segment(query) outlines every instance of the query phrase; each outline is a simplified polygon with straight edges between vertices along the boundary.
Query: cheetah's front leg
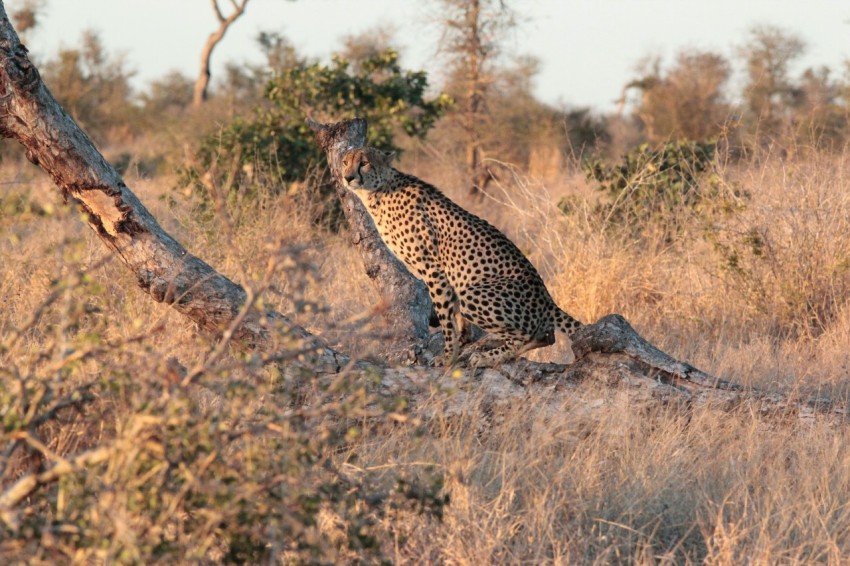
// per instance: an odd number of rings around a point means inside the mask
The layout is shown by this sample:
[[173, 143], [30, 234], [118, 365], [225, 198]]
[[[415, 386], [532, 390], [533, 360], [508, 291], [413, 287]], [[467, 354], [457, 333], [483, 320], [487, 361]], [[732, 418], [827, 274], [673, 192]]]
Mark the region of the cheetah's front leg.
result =
[[436, 359], [435, 364], [449, 366], [454, 364], [458, 357], [461, 344], [461, 329], [457, 327], [460, 320], [459, 300], [456, 293], [443, 273], [436, 272], [429, 275], [425, 280], [431, 298], [444, 336], [445, 344], [443, 355]]

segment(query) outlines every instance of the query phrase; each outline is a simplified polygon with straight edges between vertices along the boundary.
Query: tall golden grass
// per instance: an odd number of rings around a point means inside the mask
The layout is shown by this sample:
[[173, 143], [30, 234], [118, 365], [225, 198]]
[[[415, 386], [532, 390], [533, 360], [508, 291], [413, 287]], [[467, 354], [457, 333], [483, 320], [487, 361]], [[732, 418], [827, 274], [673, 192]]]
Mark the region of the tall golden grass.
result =
[[[847, 430], [766, 420], [757, 415], [704, 408], [633, 407], [621, 401], [592, 412], [575, 399], [533, 396], [513, 406], [482, 411], [474, 395], [465, 414], [445, 415], [436, 397], [427, 421], [386, 422], [361, 386], [344, 378], [307, 408], [290, 379], [237, 354], [220, 360], [189, 387], [180, 387], [170, 357], [189, 367], [204, 360], [212, 348], [185, 320], [137, 290], [134, 282], [32, 168], [6, 164], [3, 178], [18, 180], [5, 188], [0, 226], [0, 345], [0, 416], [5, 420], [0, 450], [0, 490], [87, 450], [108, 447], [103, 460], [38, 489], [14, 508], [17, 528], [0, 529], [0, 555], [26, 562], [345, 561], [386, 559], [397, 563], [709, 564], [845, 562], [850, 556], [850, 456]], [[765, 158], [718, 164], [716, 173], [730, 193], [747, 195], [738, 207], [705, 223], [682, 212], [685, 229], [675, 241], [627, 238], [592, 214], [593, 190], [572, 167], [544, 183], [513, 169], [480, 201], [467, 201], [457, 171], [410, 151], [408, 167], [508, 233], [537, 265], [559, 305], [586, 322], [611, 312], [622, 313], [645, 336], [673, 355], [730, 381], [760, 388], [847, 397], [850, 332], [847, 298], [850, 287], [850, 154], [799, 153], [794, 160]], [[288, 314], [344, 351], [380, 358], [387, 346], [375, 294], [343, 234], [324, 233], [284, 197], [270, 197], [242, 213], [233, 235], [197, 220], [189, 201], [169, 199], [171, 179], [131, 179], [130, 184], [167, 230], [217, 269], [250, 287], [274, 257], [282, 257], [279, 279], [263, 296], [264, 303]], [[591, 203], [565, 216], [555, 205], [563, 195], [577, 195]], [[540, 360], [569, 358], [563, 345], [533, 354]], [[610, 399], [616, 393], [587, 382], [588, 394]], [[21, 419], [43, 418], [38, 425], [20, 427]], [[417, 497], [396, 487], [420, 485]], [[70, 407], [49, 412], [63, 398]], [[324, 493], [310, 509], [310, 493]], [[422, 512], [429, 500], [440, 512]], [[446, 507], [432, 497], [448, 496]]]

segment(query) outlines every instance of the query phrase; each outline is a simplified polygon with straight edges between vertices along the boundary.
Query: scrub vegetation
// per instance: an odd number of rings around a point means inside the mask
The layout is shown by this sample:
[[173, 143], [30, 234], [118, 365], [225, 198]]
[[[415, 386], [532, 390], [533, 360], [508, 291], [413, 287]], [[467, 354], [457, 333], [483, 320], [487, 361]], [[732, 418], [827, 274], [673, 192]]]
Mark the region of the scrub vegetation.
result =
[[[466, 411], [446, 411], [443, 395], [411, 414], [402, 395], [376, 397], [374, 377], [343, 371], [331, 379], [312, 379], [322, 368], [283, 372], [253, 356], [222, 348], [175, 311], [150, 299], [39, 171], [9, 142], [2, 142], [0, 173], [0, 552], [11, 563], [401, 563], [708, 564], [845, 562], [850, 550], [850, 428], [705, 407], [634, 406], [602, 383], [583, 383], [581, 401], [553, 390], [493, 409], [471, 389]], [[381, 316], [383, 305], [353, 251], [319, 150], [303, 125], [303, 115], [334, 121], [367, 114], [375, 145], [400, 150], [399, 167], [427, 180], [508, 234], [539, 269], [557, 303], [584, 322], [620, 312], [646, 337], [671, 354], [728, 381], [759, 390], [828, 397], [844, 407], [850, 390], [850, 80], [840, 69], [790, 70], [805, 46], [788, 31], [756, 27], [733, 52], [735, 57], [686, 50], [672, 61], [647, 60], [623, 90], [623, 112], [613, 115], [547, 105], [532, 95], [536, 61], [494, 52], [471, 84], [457, 58], [467, 56], [459, 40], [447, 54], [444, 82], [407, 67], [384, 31], [344, 39], [333, 61], [308, 61], [278, 33], [263, 33], [258, 44], [268, 63], [255, 67], [236, 63], [214, 80], [204, 104], [192, 105], [193, 80], [173, 73], [137, 92], [131, 88], [129, 62], [106, 53], [95, 32], [84, 33], [79, 45], [35, 60], [47, 84], [169, 233], [252, 294], [348, 355], [381, 363], [393, 342]], [[504, 3], [481, 1], [482, 30], [515, 27]], [[564, 361], [565, 348], [533, 351], [536, 361]], [[280, 337], [281, 361], [299, 357], [298, 343]], [[456, 32], [470, 16], [449, 11]], [[452, 0], [458, 9], [478, 1]], [[38, 45], [37, 25], [27, 42]], [[602, 410], [587, 406], [596, 395]]]

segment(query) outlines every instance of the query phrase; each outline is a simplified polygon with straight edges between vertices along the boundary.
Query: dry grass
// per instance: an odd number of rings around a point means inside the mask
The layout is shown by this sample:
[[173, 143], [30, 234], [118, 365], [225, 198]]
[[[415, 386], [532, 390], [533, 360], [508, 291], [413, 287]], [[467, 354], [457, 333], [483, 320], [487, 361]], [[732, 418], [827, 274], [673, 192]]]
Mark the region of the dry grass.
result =
[[[0, 531], [0, 554], [34, 562], [98, 560], [123, 562], [253, 560], [269, 551], [279, 560], [301, 559], [284, 537], [315, 542], [326, 551], [308, 558], [347, 562], [358, 555], [341, 542], [365, 510], [360, 500], [345, 508], [324, 503], [316, 524], [299, 532], [266, 507], [295, 505], [269, 477], [290, 478], [291, 493], [321, 488], [320, 474], [299, 456], [318, 450], [343, 477], [383, 488], [400, 479], [426, 481], [433, 471], [443, 476], [450, 501], [441, 520], [403, 505], [366, 510], [383, 556], [398, 563], [712, 563], [843, 563], [850, 554], [850, 481], [847, 431], [765, 421], [757, 416], [697, 409], [685, 414], [673, 409], [640, 410], [621, 403], [595, 413], [568, 397], [553, 412], [547, 399], [528, 398], [521, 406], [499, 409], [483, 424], [474, 400], [464, 416], [441, 416], [437, 400], [428, 424], [366, 425], [343, 432], [344, 442], [329, 443], [338, 413], [293, 421], [287, 382], [248, 361], [230, 357], [203, 376], [199, 387], [185, 392], [167, 386], [170, 356], [192, 366], [211, 350], [183, 319], [147, 298], [76, 217], [77, 213], [61, 206], [45, 179], [7, 169], [3, 177], [24, 179], [7, 190], [39, 206], [5, 211], [0, 219], [1, 343], [23, 330], [12, 346], [0, 351], [0, 380], [7, 393], [25, 382], [31, 396], [43, 384], [60, 396], [88, 384], [96, 396], [78, 413], [69, 412], [37, 430], [49, 452], [19, 448], [0, 476], [1, 488], [55, 459], [119, 441], [135, 429], [142, 442], [73, 479], [40, 489], [28, 500], [18, 535]], [[588, 210], [564, 217], [554, 205], [562, 194], [593, 195], [580, 176], [566, 171], [560, 184], [543, 186], [519, 172], [501, 180], [484, 202], [466, 202], [455, 172], [427, 176], [427, 160], [411, 167], [508, 233], [540, 269], [558, 303], [587, 322], [613, 311], [624, 314], [640, 333], [674, 355], [732, 381], [760, 387], [848, 396], [850, 255], [850, 156], [812, 156], [798, 161], [730, 165], [718, 171], [725, 185], [750, 193], [746, 207], [670, 242], [629, 240], [602, 225]], [[166, 207], [169, 179], [129, 182], [167, 230], [220, 271], [249, 286], [279, 249], [289, 249], [299, 274], [281, 278], [264, 297], [267, 305], [288, 313], [344, 351], [380, 355], [385, 340], [371, 287], [343, 235], [321, 233], [285, 199], [271, 199], [243, 212], [233, 237], [213, 226], [198, 223], [185, 201]], [[234, 541], [245, 534], [230, 524], [251, 519], [268, 522], [248, 532], [259, 540], [278, 541], [258, 554], [232, 553]], [[39, 320], [27, 322], [61, 281], [72, 282], [80, 270], [91, 276], [58, 292]], [[0, 450], [13, 443], [9, 418], [16, 396], [0, 394], [5, 430]], [[283, 432], [235, 439], [223, 432], [250, 425]], [[82, 361], [70, 363], [69, 352], [103, 347]], [[535, 352], [536, 359], [557, 359], [567, 354], [564, 349]], [[184, 443], [210, 444], [212, 461]], [[230, 465], [236, 486], [225, 488], [219, 477]], [[617, 395], [594, 383], [585, 386], [601, 398]], [[335, 405], [346, 419], [363, 418], [356, 410]], [[141, 421], [174, 418], [175, 427]], [[728, 250], [737, 250], [738, 264], [730, 270]], [[762, 237], [755, 253], [748, 234]], [[291, 445], [306, 449], [290, 460]]]

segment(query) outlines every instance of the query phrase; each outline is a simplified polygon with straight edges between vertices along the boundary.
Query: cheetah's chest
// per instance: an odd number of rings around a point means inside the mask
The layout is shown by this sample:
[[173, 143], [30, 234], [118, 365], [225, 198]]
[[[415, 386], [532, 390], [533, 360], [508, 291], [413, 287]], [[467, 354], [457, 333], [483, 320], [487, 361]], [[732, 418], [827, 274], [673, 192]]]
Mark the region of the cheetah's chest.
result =
[[416, 274], [421, 276], [431, 262], [427, 260], [433, 257], [436, 251], [433, 243], [427, 236], [429, 232], [428, 220], [424, 214], [421, 197], [401, 191], [400, 192], [373, 196], [367, 205], [381, 237], [389, 249]]

